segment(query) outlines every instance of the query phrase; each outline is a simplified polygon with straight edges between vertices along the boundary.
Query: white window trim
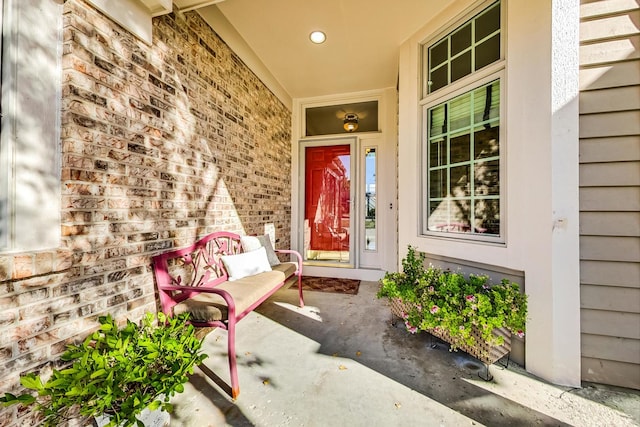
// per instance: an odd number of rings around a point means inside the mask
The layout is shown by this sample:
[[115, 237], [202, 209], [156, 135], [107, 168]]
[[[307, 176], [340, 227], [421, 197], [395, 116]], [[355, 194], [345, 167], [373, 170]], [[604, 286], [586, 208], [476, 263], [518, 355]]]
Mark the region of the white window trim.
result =
[[383, 94], [378, 90], [373, 90], [339, 97], [330, 96], [302, 99], [300, 101], [299, 108], [300, 114], [299, 121], [298, 140], [304, 140], [325, 139], [329, 137], [349, 136], [351, 133], [343, 133], [320, 135], [306, 136], [306, 110], [311, 108], [333, 106], [365, 102], [378, 102], [378, 131], [356, 132], [357, 135], [378, 134], [384, 132], [383, 125], [383, 114], [381, 107], [383, 100]]
[[[419, 236], [461, 242], [467, 241], [506, 246], [507, 240], [507, 185], [507, 132], [506, 128], [507, 118], [506, 102], [507, 98], [506, 67], [506, 1], [502, 0], [500, 6], [500, 35], [501, 39], [499, 60], [454, 82], [450, 83], [434, 92], [423, 97], [428, 79], [428, 64], [426, 64], [429, 47], [433, 45], [495, 3], [495, 0], [488, 0], [477, 5], [438, 32], [419, 46], [420, 63], [420, 82], [419, 87], [421, 92], [418, 104], [420, 108], [420, 138], [419, 143], [420, 163]], [[427, 226], [429, 217], [428, 200], [428, 147], [425, 142], [428, 137], [428, 122], [427, 111], [432, 107], [475, 89], [499, 78], [501, 87], [500, 96], [500, 124], [499, 139], [500, 165], [499, 169], [500, 179], [500, 236], [485, 236], [481, 234], [429, 231]]]
[[[419, 46], [420, 83], [419, 84], [420, 91], [419, 98], [424, 99], [437, 93], [454, 84], [457, 84], [470, 75], [464, 77], [439, 89], [430, 95], [427, 90], [428, 80], [428, 50], [429, 48], [461, 27], [470, 20], [494, 4], [498, 0], [484, 0], [470, 7], [455, 18], [451, 20], [432, 36], [422, 41]], [[506, 45], [505, 41], [506, 37], [506, 20], [507, 0], [500, 0], [500, 7], [501, 11], [500, 22], [501, 43], [500, 50], [500, 60], [505, 60]], [[470, 74], [473, 75], [478, 73], [485, 68]], [[492, 66], [490, 65], [484, 68]]]
[[[41, 2], [37, 0], [3, 0], [2, 112], [2, 132], [0, 136], [0, 188], [1, 230], [0, 253], [32, 251], [59, 247], [61, 235], [60, 140], [61, 118], [62, 23], [63, 5], [56, 2]], [[31, 22], [41, 22], [40, 31], [27, 31], [20, 26], [29, 26]], [[28, 49], [41, 50], [37, 62], [31, 59]]]
[[[421, 176], [420, 225], [420, 235], [424, 236], [455, 240], [468, 240], [491, 243], [506, 244], [506, 219], [505, 214], [507, 205], [506, 200], [506, 145], [506, 112], [505, 69], [501, 69], [480, 79], [475, 79], [473, 83], [457, 89], [450, 92], [450, 96], [441, 96], [422, 105], [421, 120], [422, 137], [420, 141]], [[428, 198], [428, 147], [426, 143], [428, 132], [428, 109], [462, 94], [470, 92], [494, 80], [500, 80], [501, 89], [500, 96], [499, 164], [500, 184], [499, 200], [500, 210], [500, 236], [484, 235], [477, 233], [463, 233], [430, 231], [427, 226], [429, 217]]]

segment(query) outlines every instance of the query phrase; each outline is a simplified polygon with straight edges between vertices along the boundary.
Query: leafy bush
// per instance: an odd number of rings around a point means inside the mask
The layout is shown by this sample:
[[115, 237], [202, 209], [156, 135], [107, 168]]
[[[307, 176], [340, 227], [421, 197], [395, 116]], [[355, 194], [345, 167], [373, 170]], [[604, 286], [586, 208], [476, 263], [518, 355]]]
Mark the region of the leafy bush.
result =
[[61, 358], [70, 364], [65, 369], [55, 370], [47, 381], [32, 373], [21, 377], [21, 383], [25, 388], [37, 391], [37, 395], [25, 394], [18, 396], [6, 393], [0, 400], [5, 405], [18, 404], [35, 405], [35, 410], [44, 415], [44, 426], [55, 426], [77, 414], [88, 417], [106, 415], [112, 416], [108, 426], [143, 426], [137, 417], [143, 409], [171, 411], [170, 397], [183, 391], [194, 366], [201, 363], [207, 356], [200, 353], [202, 340], [196, 338], [194, 327], [187, 323], [187, 315], [170, 318], [159, 312], [157, 317], [148, 312], [139, 326], [128, 320], [125, 326], [120, 329], [110, 315], [99, 318], [100, 328], [87, 337], [81, 345], [69, 345]]
[[527, 313], [527, 295], [520, 292], [518, 285], [503, 278], [500, 284], [492, 285], [486, 275], [470, 275], [466, 277], [461, 273], [424, 265], [424, 254], [417, 255], [415, 249], [410, 246], [406, 257], [402, 261], [402, 272], [387, 272], [381, 282], [381, 286], [377, 294], [378, 298], [398, 299], [408, 309], [402, 315], [408, 330], [412, 332], [419, 330], [432, 331], [446, 331], [452, 339], [451, 348], [455, 349], [462, 344], [473, 346], [477, 343], [471, 331], [476, 328], [485, 342], [490, 345], [501, 345], [504, 340], [503, 336], [492, 333], [497, 328], [506, 328], [519, 337], [524, 337]]

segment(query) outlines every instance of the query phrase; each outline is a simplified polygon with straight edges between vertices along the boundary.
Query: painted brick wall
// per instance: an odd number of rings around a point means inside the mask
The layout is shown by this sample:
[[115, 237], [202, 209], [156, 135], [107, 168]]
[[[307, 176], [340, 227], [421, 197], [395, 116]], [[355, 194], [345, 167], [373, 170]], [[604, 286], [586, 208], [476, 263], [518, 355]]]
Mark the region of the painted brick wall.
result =
[[[62, 107], [62, 248], [50, 251], [0, 256], [0, 392], [16, 391], [20, 373], [51, 368], [68, 342], [86, 336], [97, 316], [108, 313], [137, 320], [144, 312], [156, 310], [150, 256], [164, 249], [182, 246], [207, 233], [221, 229], [250, 234], [274, 227], [277, 248], [290, 246], [290, 113], [195, 12], [154, 18], [153, 46], [146, 45], [80, 0], [67, 0], [64, 9], [64, 33]], [[0, 426], [33, 425], [30, 414], [12, 408], [0, 410]]]

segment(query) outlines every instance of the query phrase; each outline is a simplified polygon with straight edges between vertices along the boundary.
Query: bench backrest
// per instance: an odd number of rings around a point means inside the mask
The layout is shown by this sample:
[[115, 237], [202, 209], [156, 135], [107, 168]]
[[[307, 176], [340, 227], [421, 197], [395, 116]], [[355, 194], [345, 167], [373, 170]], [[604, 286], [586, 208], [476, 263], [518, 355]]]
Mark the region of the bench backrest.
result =
[[163, 312], [169, 313], [174, 305], [190, 297], [194, 293], [176, 291], [175, 288], [167, 289], [167, 287], [183, 286], [198, 287], [206, 286], [213, 287], [227, 280], [228, 276], [221, 259], [221, 255], [229, 255], [241, 253], [242, 249], [239, 235], [234, 233], [221, 231], [209, 234], [203, 237], [190, 246], [162, 253], [152, 258], [155, 277]]

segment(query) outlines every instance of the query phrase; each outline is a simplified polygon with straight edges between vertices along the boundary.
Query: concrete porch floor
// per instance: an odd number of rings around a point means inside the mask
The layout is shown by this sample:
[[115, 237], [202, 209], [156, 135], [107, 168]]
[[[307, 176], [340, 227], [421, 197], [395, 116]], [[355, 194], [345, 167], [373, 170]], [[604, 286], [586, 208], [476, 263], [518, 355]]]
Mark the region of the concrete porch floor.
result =
[[441, 343], [432, 349], [427, 333], [412, 335], [402, 328], [390, 325], [391, 315], [385, 301], [376, 299], [377, 282], [362, 282], [357, 296], [305, 291], [306, 308], [297, 308], [297, 290], [282, 289], [237, 325], [238, 364], [241, 394], [234, 403], [229, 396], [229, 381], [226, 351], [226, 331], [214, 330], [206, 336], [204, 347], [209, 357], [195, 372], [183, 393], [174, 397], [175, 412], [171, 416], [170, 426], [404, 426], [528, 426], [532, 425], [575, 426], [640, 426], [640, 392], [589, 384], [580, 389], [554, 386], [534, 377], [512, 362], [506, 369], [495, 365], [490, 368], [494, 380], [487, 383], [477, 376], [484, 365], [464, 353], [449, 352], [446, 345]]

